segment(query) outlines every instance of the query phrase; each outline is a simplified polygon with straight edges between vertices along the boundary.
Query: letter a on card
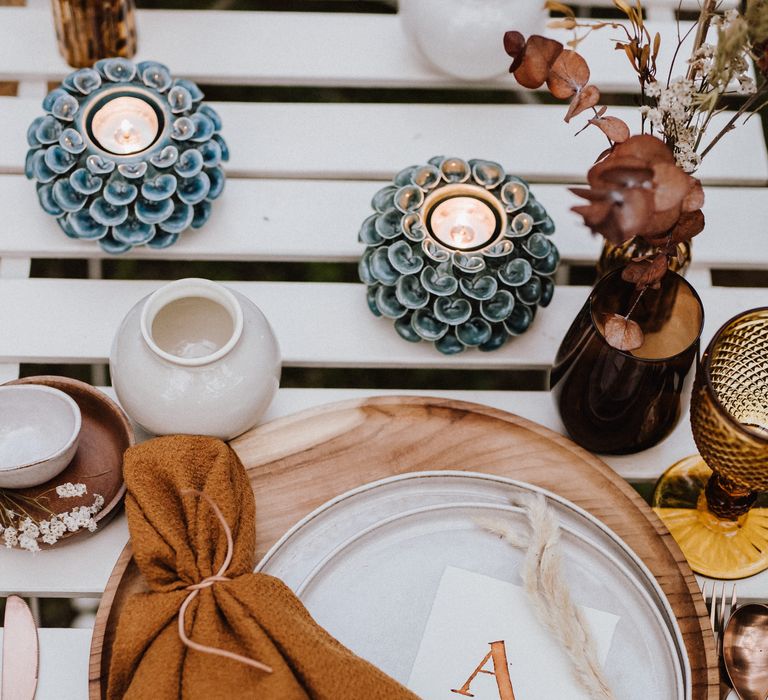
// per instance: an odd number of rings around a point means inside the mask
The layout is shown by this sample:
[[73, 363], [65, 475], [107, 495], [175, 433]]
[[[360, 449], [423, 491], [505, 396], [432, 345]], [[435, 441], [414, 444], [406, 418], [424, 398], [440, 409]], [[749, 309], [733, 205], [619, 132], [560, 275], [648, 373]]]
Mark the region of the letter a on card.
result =
[[[515, 697], [508, 668], [505, 642], [500, 640], [489, 643], [491, 649], [485, 656], [460, 689], [452, 689], [451, 692], [468, 697], [476, 697], [470, 691], [470, 687], [477, 675], [481, 673], [495, 676], [500, 700], [515, 700]], [[490, 658], [492, 662], [493, 670], [485, 670], [484, 667]]]

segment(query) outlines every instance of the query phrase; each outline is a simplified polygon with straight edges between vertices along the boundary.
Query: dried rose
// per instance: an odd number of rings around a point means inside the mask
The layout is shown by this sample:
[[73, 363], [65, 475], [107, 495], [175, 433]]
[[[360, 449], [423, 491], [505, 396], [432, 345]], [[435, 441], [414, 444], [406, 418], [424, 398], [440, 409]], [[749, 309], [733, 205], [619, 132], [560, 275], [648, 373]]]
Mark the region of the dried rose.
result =
[[[573, 207], [573, 211], [583, 216], [585, 224], [611, 242], [618, 245], [639, 235], [655, 246], [662, 235], [665, 241], [685, 213], [693, 213], [703, 202], [703, 193], [699, 181], [686, 173], [676, 165], [673, 153], [660, 139], [649, 135], [636, 135], [616, 145], [608, 155], [593, 166], [588, 173], [589, 188], [572, 188], [572, 192], [587, 200], [589, 204]], [[694, 227], [686, 218], [686, 225], [677, 232], [678, 237], [687, 235]]]

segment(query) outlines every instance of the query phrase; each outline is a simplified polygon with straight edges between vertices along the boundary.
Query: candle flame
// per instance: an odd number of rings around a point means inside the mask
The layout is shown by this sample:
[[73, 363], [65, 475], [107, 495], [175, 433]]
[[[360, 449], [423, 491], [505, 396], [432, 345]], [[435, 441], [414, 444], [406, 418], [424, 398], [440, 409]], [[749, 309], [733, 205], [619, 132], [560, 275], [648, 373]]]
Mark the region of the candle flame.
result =
[[453, 244], [466, 246], [474, 241], [475, 237], [475, 231], [471, 226], [464, 224], [460, 224], [451, 228], [449, 236]]
[[133, 128], [133, 124], [127, 119], [122, 119], [119, 128], [115, 133], [115, 137], [118, 142], [124, 144], [131, 144], [136, 142], [139, 135], [137, 131]]

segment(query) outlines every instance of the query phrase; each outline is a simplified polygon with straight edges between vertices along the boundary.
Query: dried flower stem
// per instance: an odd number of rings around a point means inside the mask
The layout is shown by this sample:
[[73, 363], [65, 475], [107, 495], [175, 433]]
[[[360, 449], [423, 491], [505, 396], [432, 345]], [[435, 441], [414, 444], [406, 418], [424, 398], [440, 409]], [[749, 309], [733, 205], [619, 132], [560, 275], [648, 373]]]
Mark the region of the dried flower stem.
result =
[[702, 158], [709, 152], [724, 135], [733, 129], [736, 122], [744, 113], [750, 110], [753, 105], [761, 99], [765, 97], [764, 93], [758, 92], [749, 97], [732, 116], [727, 123], [718, 133], [701, 153]]
[[640, 291], [633, 303], [631, 307], [624, 317], [625, 320], [628, 320], [648, 288], [650, 285], [645, 285]]
[[[696, 24], [697, 30], [691, 55], [693, 57], [703, 44], [707, 36], [712, 18], [715, 12], [717, 4], [717, 0], [705, 0], [700, 12], [699, 19]], [[687, 78], [691, 80], [695, 78], [697, 70], [693, 63], [688, 68]]]

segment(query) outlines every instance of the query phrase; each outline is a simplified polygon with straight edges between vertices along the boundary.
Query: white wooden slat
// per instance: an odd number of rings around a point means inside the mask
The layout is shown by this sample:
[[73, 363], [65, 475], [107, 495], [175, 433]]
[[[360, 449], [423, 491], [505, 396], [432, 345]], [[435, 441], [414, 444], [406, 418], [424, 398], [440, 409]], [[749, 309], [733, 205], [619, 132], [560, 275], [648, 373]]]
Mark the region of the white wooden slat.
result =
[[[285, 366], [345, 367], [408, 367], [510, 369], [549, 368], [565, 331], [588, 295], [587, 287], [559, 287], [549, 308], [540, 310], [531, 330], [493, 353], [468, 352], [446, 358], [426, 343], [413, 344], [403, 341], [386, 320], [375, 317], [368, 311], [362, 284], [231, 282], [231, 286], [249, 296], [270, 319], [281, 347]], [[108, 357], [113, 335], [130, 307], [161, 283], [145, 281], [31, 279], [27, 280], [0, 280], [0, 362], [102, 362]], [[705, 338], [739, 310], [766, 304], [765, 289], [715, 288], [700, 291], [706, 311]]]
[[[498, 26], [498, 42], [500, 78], [480, 83], [468, 83], [444, 74], [429, 65], [403, 31], [399, 16], [345, 13], [143, 10], [137, 13], [139, 60], [149, 59], [163, 61], [176, 73], [204, 83], [264, 85], [288, 85], [419, 88], [446, 87], [517, 89], [513, 80], [504, 74], [509, 61], [502, 47], [503, 32], [514, 26]], [[19, 8], [0, 8], [0, 80], [35, 79], [58, 80], [71, 70], [58, 53], [50, 10]], [[629, 63], [616, 53], [606, 31], [579, 46], [592, 70], [592, 81], [605, 91], [636, 93], [638, 81]], [[662, 22], [648, 21], [649, 32], [659, 31], [664, 38], [658, 64], [666, 67], [676, 45], [677, 25], [667, 13]], [[572, 37], [569, 32], [541, 28], [547, 34], [564, 42]], [[169, 34], [183, 39], [169, 42]]]
[[122, 549], [128, 540], [127, 522], [121, 510], [109, 523], [99, 528], [92, 536], [87, 533], [78, 536], [77, 540], [61, 543], [52, 548], [32, 554], [18, 549], [0, 549], [0, 596], [12, 594], [40, 597], [80, 597], [101, 596], [110, 574]]
[[31, 261], [29, 257], [4, 257], [0, 253], [0, 278], [24, 278], [29, 277], [31, 268]]
[[19, 378], [19, 372], [20, 368], [18, 363], [13, 363], [7, 364], [0, 364], [0, 384]]
[[[0, 596], [16, 592], [33, 596], [59, 597], [64, 596], [99, 596], [105, 587], [112, 567], [128, 538], [125, 516], [121, 514], [92, 537], [84, 537], [63, 546], [41, 552], [33, 556], [21, 551], [0, 549]], [[450, 398], [488, 405], [517, 414], [560, 432], [563, 428], [548, 392], [399, 390], [345, 389], [280, 389], [263, 420], [267, 422], [306, 409], [328, 403], [377, 395], [423, 395]], [[659, 445], [636, 455], [601, 457], [623, 477], [635, 482], [653, 482], [666, 467], [695, 450], [688, 422], [683, 418], [668, 438]], [[768, 573], [739, 582], [741, 599], [764, 598], [768, 586]], [[146, 434], [139, 433], [136, 440], [146, 439]], [[112, 388], [105, 388], [106, 392], [114, 398]]]
[[[91, 630], [74, 629], [42, 628], [38, 630], [39, 644], [39, 674], [37, 690], [34, 697], [38, 700], [88, 700], [88, 674]], [[3, 631], [0, 627], [0, 645], [2, 647]]]
[[[357, 239], [357, 232], [364, 219], [372, 213], [370, 199], [384, 183], [370, 181], [276, 180], [229, 179], [223, 196], [217, 202], [211, 219], [202, 230], [186, 232], [177, 244], [160, 252], [140, 246], [124, 257], [206, 260], [356, 261], [364, 248]], [[764, 269], [768, 266], [768, 250], [763, 241], [760, 227], [755, 225], [755, 212], [768, 211], [768, 188], [734, 188], [708, 187], [706, 193], [706, 229], [694, 242], [693, 267], [707, 268]], [[4, 212], [0, 229], [0, 275], [5, 262], [16, 257], [107, 257], [95, 243], [88, 241], [75, 241], [63, 235], [56, 222], [39, 207], [33, 184], [20, 175], [0, 176], [0, 211]], [[592, 263], [599, 253], [602, 239], [592, 236], [569, 209], [579, 200], [562, 185], [535, 184], [533, 190], [558, 225], [558, 232], [553, 238], [564, 261], [571, 263]]]
[[[593, 128], [573, 138], [578, 126], [563, 124], [563, 108], [553, 105], [435, 105], [409, 104], [235, 103], [213, 103], [224, 119], [224, 133], [233, 155], [226, 171], [233, 176], [299, 178], [387, 179], [404, 167], [440, 154], [494, 159], [531, 181], [563, 182], [584, 181], [589, 166], [607, 144], [601, 132]], [[698, 173], [705, 183], [730, 185], [762, 185], [768, 183], [768, 161], [760, 121], [754, 118], [725, 137], [722, 147], [712, 150]], [[0, 173], [22, 173], [27, 149], [25, 135], [29, 123], [42, 112], [38, 102], [10, 97], [0, 99], [0, 133], [4, 134], [5, 146], [0, 152]], [[639, 126], [636, 109], [615, 107], [611, 112]], [[727, 112], [714, 119], [712, 129], [728, 117]]]

